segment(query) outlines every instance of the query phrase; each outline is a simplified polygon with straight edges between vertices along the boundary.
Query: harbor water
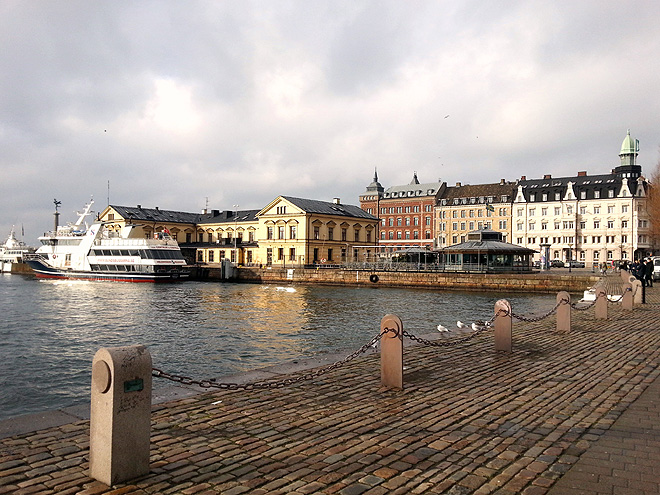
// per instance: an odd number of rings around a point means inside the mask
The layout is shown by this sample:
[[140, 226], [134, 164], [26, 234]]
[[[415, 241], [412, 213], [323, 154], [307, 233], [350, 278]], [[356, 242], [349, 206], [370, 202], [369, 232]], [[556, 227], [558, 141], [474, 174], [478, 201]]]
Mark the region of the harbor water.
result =
[[[148, 347], [153, 359], [153, 366], [170, 373], [181, 374], [198, 379], [208, 379], [330, 352], [352, 352], [378, 334], [381, 318], [390, 312], [399, 315], [408, 331], [417, 335], [427, 335], [437, 331], [438, 324], [455, 329], [457, 319], [466, 322], [490, 319], [496, 300], [503, 298], [511, 300], [515, 312], [522, 314], [539, 314], [554, 307], [554, 297], [549, 295], [474, 293], [421, 289], [335, 287], [314, 285], [267, 285], [191, 282], [169, 285], [74, 281], [51, 281], [13, 274], [1, 274], [0, 282], [0, 420], [89, 402], [92, 358], [99, 348], [142, 344]], [[154, 388], [172, 385], [156, 378]]]

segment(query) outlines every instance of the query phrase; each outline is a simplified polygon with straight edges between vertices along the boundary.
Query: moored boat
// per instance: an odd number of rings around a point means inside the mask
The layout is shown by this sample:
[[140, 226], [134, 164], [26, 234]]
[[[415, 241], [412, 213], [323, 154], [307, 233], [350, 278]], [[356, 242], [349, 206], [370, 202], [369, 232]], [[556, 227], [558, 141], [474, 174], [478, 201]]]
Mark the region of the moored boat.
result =
[[34, 248], [27, 246], [24, 242], [20, 241], [16, 238], [13, 226], [12, 229], [5, 243], [0, 246], [0, 272], [11, 272], [13, 264], [23, 262], [23, 256], [34, 252]]
[[[56, 210], [56, 229], [38, 238], [42, 245], [33, 254], [25, 256], [25, 260], [39, 278], [140, 282], [170, 282], [188, 279], [189, 273], [188, 267], [177, 242], [171, 238], [167, 230], [155, 234], [153, 239], [148, 239], [135, 235], [136, 225], [124, 226], [119, 233], [105, 228], [102, 222], [97, 221], [88, 226], [84, 219], [93, 214], [91, 208], [93, 201], [89, 202], [74, 224], [63, 226], [57, 226], [58, 214]], [[60, 203], [56, 201], [56, 209]]]

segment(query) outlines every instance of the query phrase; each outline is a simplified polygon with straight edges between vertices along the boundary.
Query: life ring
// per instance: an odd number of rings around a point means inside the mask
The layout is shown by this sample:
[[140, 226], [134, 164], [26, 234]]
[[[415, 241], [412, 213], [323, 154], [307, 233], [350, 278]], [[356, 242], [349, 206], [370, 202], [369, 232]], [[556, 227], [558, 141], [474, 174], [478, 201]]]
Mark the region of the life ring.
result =
[[326, 263], [326, 259], [324, 257], [322, 260], [321, 258], [321, 263]]
[[52, 256], [53, 259], [56, 259], [56, 255], [54, 253]]
[[374, 274], [371, 274], [369, 278], [370, 282], [375, 283], [376, 283], [380, 280], [379, 279], [378, 275]]

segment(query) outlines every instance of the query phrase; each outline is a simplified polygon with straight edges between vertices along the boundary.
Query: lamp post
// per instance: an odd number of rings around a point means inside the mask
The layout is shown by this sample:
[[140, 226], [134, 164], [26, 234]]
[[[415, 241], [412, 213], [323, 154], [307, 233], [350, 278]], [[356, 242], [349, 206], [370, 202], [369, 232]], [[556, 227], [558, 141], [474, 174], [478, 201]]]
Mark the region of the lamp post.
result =
[[237, 267], [238, 263], [237, 241], [237, 217], [239, 205], [237, 204], [231, 206], [235, 209], [234, 210], [235, 226], [233, 235], [234, 241], [234, 254], [235, 258], [234, 262]]

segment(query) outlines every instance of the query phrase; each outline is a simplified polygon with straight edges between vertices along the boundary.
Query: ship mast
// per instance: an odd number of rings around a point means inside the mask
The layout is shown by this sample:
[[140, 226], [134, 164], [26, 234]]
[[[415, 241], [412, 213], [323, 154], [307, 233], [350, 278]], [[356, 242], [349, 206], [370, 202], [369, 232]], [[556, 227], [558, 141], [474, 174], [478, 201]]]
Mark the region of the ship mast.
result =
[[59, 223], [59, 216], [60, 214], [58, 210], [62, 202], [55, 199], [54, 200], [55, 207], [54, 218], [54, 233], [56, 233], [58, 229]]

